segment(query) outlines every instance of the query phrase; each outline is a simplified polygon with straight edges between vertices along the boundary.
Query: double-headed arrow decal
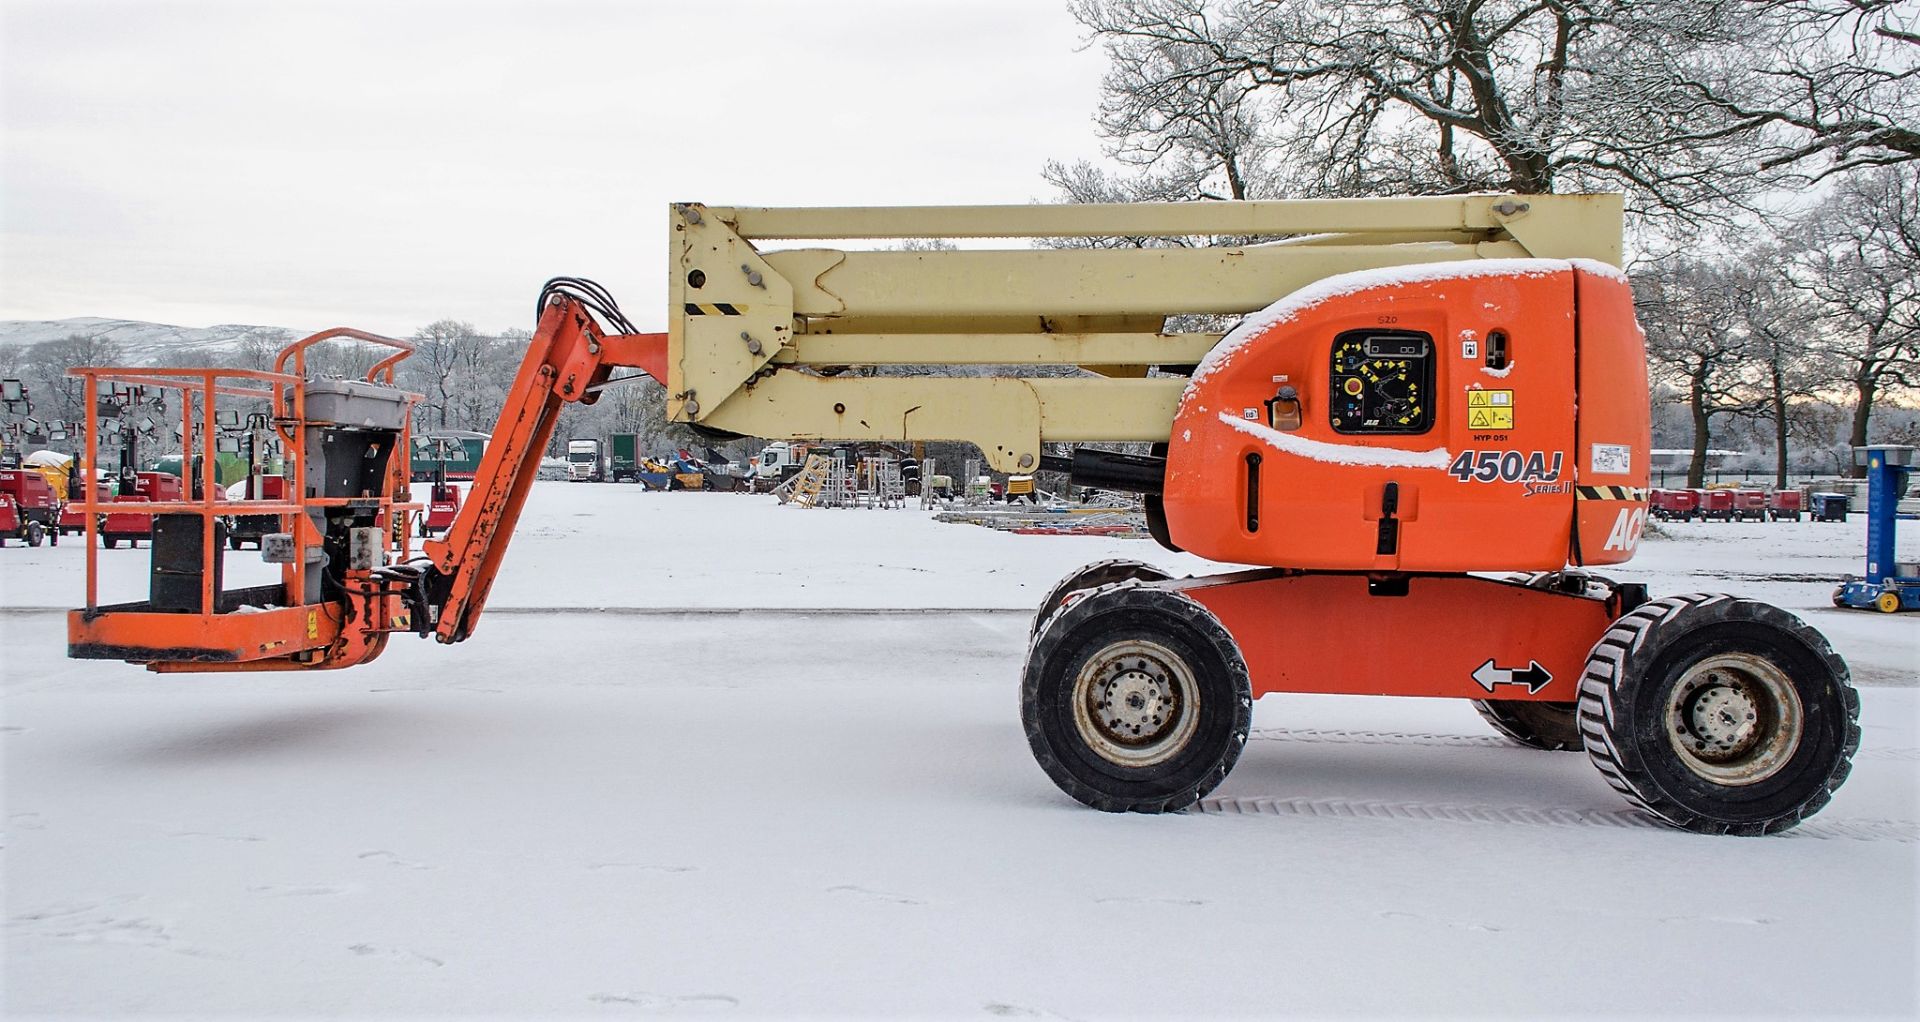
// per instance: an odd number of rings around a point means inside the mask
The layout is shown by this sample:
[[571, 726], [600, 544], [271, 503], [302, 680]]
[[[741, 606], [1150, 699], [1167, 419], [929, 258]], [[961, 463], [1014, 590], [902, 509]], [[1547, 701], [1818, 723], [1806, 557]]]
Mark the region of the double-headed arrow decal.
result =
[[1527, 668], [1519, 669], [1495, 667], [1494, 658], [1489, 658], [1472, 673], [1473, 679], [1489, 693], [1493, 693], [1498, 685], [1508, 684], [1525, 686], [1529, 694], [1536, 694], [1552, 680], [1552, 675], [1536, 661], [1530, 660]]

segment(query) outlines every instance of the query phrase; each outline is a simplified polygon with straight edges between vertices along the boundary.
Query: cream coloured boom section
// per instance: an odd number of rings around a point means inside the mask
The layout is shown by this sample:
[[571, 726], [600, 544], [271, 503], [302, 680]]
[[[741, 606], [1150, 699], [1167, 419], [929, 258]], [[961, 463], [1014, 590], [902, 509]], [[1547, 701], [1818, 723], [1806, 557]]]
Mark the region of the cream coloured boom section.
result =
[[[1035, 468], [1043, 441], [1165, 441], [1186, 378], [1147, 375], [1147, 366], [1191, 366], [1219, 341], [1218, 333], [1166, 333], [1170, 315], [1251, 313], [1309, 283], [1347, 271], [1442, 261], [1508, 257], [1587, 258], [1620, 265], [1622, 197], [1496, 195], [1288, 201], [883, 208], [721, 208], [686, 202], [670, 208], [668, 419], [773, 439], [972, 440], [999, 471]], [[1170, 238], [1192, 235], [1280, 239], [1229, 247], [1010, 248], [997, 250], [861, 251], [812, 246], [762, 251], [757, 242], [904, 239]], [[839, 367], [880, 366], [1014, 366], [1006, 375], [867, 377], [836, 372]], [[1016, 374], [1019, 366], [1076, 365], [1093, 371], [1082, 377], [1030, 378]]]

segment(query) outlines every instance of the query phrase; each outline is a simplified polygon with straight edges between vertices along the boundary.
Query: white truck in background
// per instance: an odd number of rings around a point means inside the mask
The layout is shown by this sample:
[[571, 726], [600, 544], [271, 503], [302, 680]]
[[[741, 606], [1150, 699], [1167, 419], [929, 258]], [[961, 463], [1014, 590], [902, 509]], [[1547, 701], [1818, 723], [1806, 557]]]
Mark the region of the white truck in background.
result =
[[568, 480], [572, 482], [604, 482], [607, 478], [608, 459], [605, 444], [597, 439], [577, 439], [569, 439], [567, 446]]
[[755, 461], [753, 470], [756, 478], [772, 482], [780, 482], [798, 473], [805, 463], [808, 453], [817, 445], [806, 443], [775, 442], [765, 447]]

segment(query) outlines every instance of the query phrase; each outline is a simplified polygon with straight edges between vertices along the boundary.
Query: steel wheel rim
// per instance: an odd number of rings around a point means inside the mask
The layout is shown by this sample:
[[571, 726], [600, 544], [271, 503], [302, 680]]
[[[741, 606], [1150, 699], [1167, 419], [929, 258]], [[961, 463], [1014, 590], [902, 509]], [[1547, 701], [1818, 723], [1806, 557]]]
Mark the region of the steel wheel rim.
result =
[[1720, 785], [1741, 786], [1757, 783], [1777, 774], [1792, 758], [1804, 733], [1804, 711], [1797, 691], [1785, 672], [1768, 660], [1748, 654], [1730, 653], [1707, 658], [1691, 666], [1674, 686], [1665, 714], [1669, 743], [1683, 765], [1697, 776]]
[[1161, 644], [1143, 640], [1127, 640], [1109, 644], [1087, 659], [1076, 676], [1072, 696], [1075, 729], [1085, 745], [1103, 759], [1120, 767], [1141, 768], [1163, 763], [1184, 749], [1198, 729], [1200, 694], [1195, 675], [1185, 660]]

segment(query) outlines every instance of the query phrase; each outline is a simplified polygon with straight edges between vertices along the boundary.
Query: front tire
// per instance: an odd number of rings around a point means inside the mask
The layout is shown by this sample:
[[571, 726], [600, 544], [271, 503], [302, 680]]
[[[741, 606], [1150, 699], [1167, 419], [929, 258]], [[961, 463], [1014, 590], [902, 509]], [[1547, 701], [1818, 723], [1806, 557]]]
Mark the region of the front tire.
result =
[[1022, 684], [1022, 720], [1036, 761], [1061, 789], [1084, 804], [1108, 812], [1169, 812], [1190, 806], [1223, 781], [1243, 749], [1250, 725], [1252, 701], [1248, 671], [1230, 634], [1204, 606], [1181, 594], [1129, 582], [1094, 590], [1069, 604], [1039, 636], [1029, 654]]
[[28, 547], [36, 548], [42, 545], [45, 535], [44, 527], [38, 521], [28, 521], [24, 531], [25, 541]]
[[1845, 779], [1859, 741], [1858, 700], [1845, 665], [1822, 636], [1783, 609], [1723, 595], [1690, 594], [1651, 601], [1619, 619], [1593, 649], [1581, 682], [1578, 715], [1585, 750], [1611, 786], [1642, 808], [1673, 826], [1701, 833], [1759, 835], [1787, 830], [1821, 809]]

